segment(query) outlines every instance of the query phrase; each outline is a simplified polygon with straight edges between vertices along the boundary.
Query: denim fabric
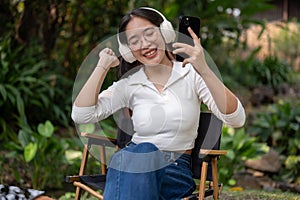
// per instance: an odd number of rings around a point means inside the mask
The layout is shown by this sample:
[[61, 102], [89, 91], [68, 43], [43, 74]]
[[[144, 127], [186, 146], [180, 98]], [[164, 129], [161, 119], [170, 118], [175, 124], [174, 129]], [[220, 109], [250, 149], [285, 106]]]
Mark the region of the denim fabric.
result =
[[175, 155], [175, 161], [169, 158], [174, 158], [174, 153], [170, 152], [162, 152], [154, 145], [150, 143], [142, 143], [137, 145], [131, 142], [129, 145], [114, 155], [111, 160], [108, 171], [106, 185], [104, 195], [104, 200], [167, 200], [180, 199], [191, 194], [195, 190], [195, 185], [190, 168], [191, 156], [186, 154], [180, 155], [181, 154]]
[[180, 199], [184, 197], [186, 197], [192, 194], [196, 187], [194, 181], [192, 177], [191, 166], [191, 156], [186, 154], [182, 154], [177, 160], [166, 167], [165, 168], [165, 173], [163, 178], [163, 182], [161, 187], [159, 199], [162, 200], [171, 200]]

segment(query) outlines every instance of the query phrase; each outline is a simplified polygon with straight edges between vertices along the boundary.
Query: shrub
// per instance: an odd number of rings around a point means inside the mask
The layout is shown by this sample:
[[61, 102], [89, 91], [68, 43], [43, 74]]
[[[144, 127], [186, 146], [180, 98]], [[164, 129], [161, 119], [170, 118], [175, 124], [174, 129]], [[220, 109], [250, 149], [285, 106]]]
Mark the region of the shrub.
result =
[[41, 48], [36, 43], [29, 46], [14, 44], [11, 34], [9, 34], [4, 37], [0, 38], [0, 66], [1, 70], [0, 77], [0, 107], [2, 115], [0, 116], [1, 136], [5, 140], [11, 139], [16, 141], [16, 133], [19, 128], [24, 128], [30, 124], [36, 125], [39, 123], [48, 119], [55, 122], [63, 125], [67, 125], [69, 120], [68, 113], [65, 108], [65, 101], [62, 101], [62, 96], [68, 95], [58, 86], [58, 82], [68, 84], [67, 80], [56, 74], [54, 68], [43, 55]]
[[274, 50], [276, 54], [289, 62], [289, 64], [296, 67], [296, 62], [299, 57], [300, 51], [300, 25], [296, 23], [287, 23], [280, 31], [277, 36], [273, 39], [274, 41]]
[[244, 128], [240, 129], [235, 129], [224, 126], [222, 130], [221, 149], [227, 150], [226, 156], [220, 157], [219, 168], [219, 172], [220, 180], [223, 184], [228, 185], [235, 185], [235, 180], [231, 178], [235, 173], [240, 171], [244, 169], [244, 161], [251, 158], [255, 158], [268, 150], [268, 147], [263, 143], [257, 143], [258, 138], [247, 135]]
[[[56, 129], [50, 121], [45, 121], [45, 123], [40, 123], [37, 127], [24, 129], [21, 129], [18, 134], [18, 142], [12, 141], [7, 142], [4, 147], [8, 153], [6, 154], [4, 159], [12, 159], [16, 163], [13, 168], [11, 176], [15, 179], [17, 185], [21, 184], [25, 181], [35, 189], [45, 189], [46, 187], [55, 188], [61, 188], [63, 179], [66, 171], [71, 171], [68, 167], [68, 161], [66, 157], [66, 153], [71, 148], [76, 149], [75, 140], [58, 137], [55, 131]], [[73, 171], [78, 172], [79, 168], [75, 169], [72, 168]], [[61, 171], [58, 173], [58, 168]]]
[[284, 168], [280, 172], [280, 178], [290, 182], [296, 181], [300, 176], [300, 101], [291, 103], [287, 101], [285, 102], [281, 100], [278, 103], [270, 105], [269, 106], [266, 112], [258, 113], [253, 123], [249, 129], [254, 136], [259, 136], [259, 140], [262, 142], [265, 142], [271, 147], [281, 154], [281, 157], [284, 162]]
[[247, 58], [242, 60], [238, 60], [233, 63], [227, 63], [224, 68], [224, 80], [227, 85], [232, 85], [231, 81], [235, 82], [240, 85], [250, 89], [252, 89], [258, 86], [263, 85], [269, 87], [273, 89], [276, 94], [279, 86], [283, 83], [289, 83], [292, 79], [291, 80], [292, 74], [292, 70], [291, 66], [284, 62], [280, 60], [275, 56], [269, 56], [265, 58], [262, 62], [256, 58], [256, 54], [260, 51], [260, 47], [254, 51]]

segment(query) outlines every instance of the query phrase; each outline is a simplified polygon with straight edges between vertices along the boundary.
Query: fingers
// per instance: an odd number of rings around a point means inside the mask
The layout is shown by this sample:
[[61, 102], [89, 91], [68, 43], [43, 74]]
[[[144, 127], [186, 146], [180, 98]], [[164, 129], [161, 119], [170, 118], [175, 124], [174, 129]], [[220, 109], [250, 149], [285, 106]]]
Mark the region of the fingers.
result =
[[188, 29], [188, 30], [194, 42], [195, 46], [199, 46], [200, 44], [200, 39], [189, 26]]
[[106, 66], [105, 68], [118, 66], [119, 64], [119, 60], [112, 49], [108, 48], [104, 48], [106, 49], [101, 50], [99, 54], [99, 59], [100, 57], [99, 62], [101, 63], [105, 66]]
[[197, 46], [196, 48], [191, 46], [187, 44], [181, 43], [175, 43], [173, 45], [174, 49], [173, 52], [172, 50], [173, 54], [178, 54], [182, 53], [186, 54], [190, 57], [194, 55], [198, 52], [199, 48]]
[[186, 64], [190, 63], [189, 62], [188, 59], [184, 59], [182, 63], [182, 67], [184, 68]]
[[107, 55], [115, 56], [115, 54], [112, 49], [108, 48], [103, 49], [102, 51], [100, 51], [99, 55], [100, 57], [102, 53], [109, 54]]
[[188, 31], [193, 39], [199, 40], [198, 39], [198, 37], [190, 27], [188, 27]]
[[187, 44], [181, 43], [174, 43], [173, 46], [174, 50], [173, 51], [174, 54], [183, 53], [187, 51], [187, 50], [191, 48], [191, 46]]
[[107, 53], [108, 54], [112, 56], [116, 55], [115, 54], [112, 50], [113, 49], [108, 48]]

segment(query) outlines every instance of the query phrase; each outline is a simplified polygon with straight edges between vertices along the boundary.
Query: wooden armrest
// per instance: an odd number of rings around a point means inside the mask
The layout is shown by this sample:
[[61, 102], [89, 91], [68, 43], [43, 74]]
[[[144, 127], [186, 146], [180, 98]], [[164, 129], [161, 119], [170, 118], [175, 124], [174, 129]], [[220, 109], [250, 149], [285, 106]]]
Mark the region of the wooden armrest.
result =
[[81, 136], [84, 137], [96, 139], [103, 140], [109, 140], [114, 142], [117, 140], [114, 138], [112, 138], [99, 135], [95, 134], [87, 133], [81, 133]]
[[225, 150], [214, 150], [204, 149], [200, 149], [200, 154], [205, 155], [215, 155], [213, 156], [226, 155], [227, 153], [227, 151]]
[[80, 181], [80, 177], [77, 175], [73, 175], [75, 176], [66, 176], [65, 182], [66, 181], [68, 183], [70, 183], [76, 181]]
[[[117, 140], [114, 138], [107, 137], [95, 134], [88, 133], [84, 133], [84, 132], [80, 134], [82, 135], [80, 136], [85, 137], [89, 139], [92, 139], [94, 141], [93, 144], [102, 144], [108, 146], [112, 146], [112, 147], [117, 144]], [[111, 143], [111, 145], [108, 144]]]

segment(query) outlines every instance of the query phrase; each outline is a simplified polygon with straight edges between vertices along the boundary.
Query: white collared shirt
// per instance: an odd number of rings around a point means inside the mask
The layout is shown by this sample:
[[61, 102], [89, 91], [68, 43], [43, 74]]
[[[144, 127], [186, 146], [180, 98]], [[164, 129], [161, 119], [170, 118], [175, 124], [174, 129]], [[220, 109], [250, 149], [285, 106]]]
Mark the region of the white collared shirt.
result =
[[149, 142], [155, 144], [160, 150], [177, 151], [192, 149], [194, 145], [194, 141], [197, 135], [197, 131], [200, 113], [200, 106], [202, 102], [220, 119], [229, 126], [238, 127], [244, 124], [245, 118], [244, 109], [239, 100], [237, 110], [231, 114], [223, 114], [219, 111], [211, 94], [204, 81], [189, 63], [183, 69], [180, 62], [174, 62], [171, 75], [161, 93], [157, 90], [153, 83], [148, 80], [143, 67], [133, 74], [116, 82], [106, 90], [102, 91], [99, 95], [97, 105], [89, 107], [78, 107], [73, 104], [72, 115], [73, 120], [77, 123], [95, 123], [113, 114], [120, 128], [126, 131], [127, 126], [121, 122], [124, 117], [121, 113], [123, 108], [130, 108], [132, 111], [132, 120], [134, 131], [132, 141], [136, 143]]

